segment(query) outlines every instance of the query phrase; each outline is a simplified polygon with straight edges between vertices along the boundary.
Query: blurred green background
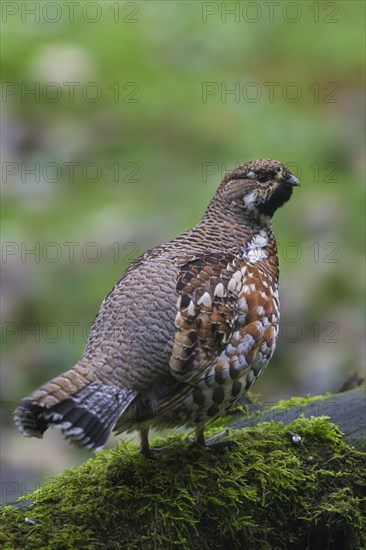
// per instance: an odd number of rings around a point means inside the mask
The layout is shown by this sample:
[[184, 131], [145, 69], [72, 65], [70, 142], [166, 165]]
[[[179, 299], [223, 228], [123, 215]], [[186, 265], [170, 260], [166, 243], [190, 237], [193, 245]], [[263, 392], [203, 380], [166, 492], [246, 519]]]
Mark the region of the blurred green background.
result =
[[364, 92], [364, 3], [349, 0], [342, 2], [75, 2], [72, 10], [67, 2], [2, 2], [2, 22], [2, 442], [3, 500], [8, 502], [34, 488], [41, 479], [91, 455], [68, 446], [58, 432], [48, 433], [43, 441], [24, 439], [14, 428], [11, 413], [22, 398], [39, 385], [72, 366], [82, 353], [89, 326], [106, 294], [131, 260], [147, 249], [174, 237], [198, 221], [225, 172], [247, 160], [266, 157], [283, 161], [303, 183], [274, 221], [280, 256], [281, 329], [277, 350], [268, 370], [254, 388], [264, 402], [275, 403], [279, 398], [335, 391], [350, 373], [363, 371], [364, 297]]

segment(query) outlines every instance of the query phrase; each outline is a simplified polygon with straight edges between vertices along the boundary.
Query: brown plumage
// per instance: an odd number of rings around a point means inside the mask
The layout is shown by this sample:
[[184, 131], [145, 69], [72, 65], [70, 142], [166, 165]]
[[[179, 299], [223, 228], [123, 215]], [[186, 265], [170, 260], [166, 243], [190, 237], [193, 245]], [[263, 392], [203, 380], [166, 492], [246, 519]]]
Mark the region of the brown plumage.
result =
[[15, 421], [23, 435], [40, 437], [49, 426], [59, 426], [66, 437], [76, 444], [91, 449], [101, 448], [112, 430], [119, 432], [138, 429], [141, 434], [141, 452], [149, 453], [148, 434], [149, 427], [196, 426], [196, 443], [204, 444], [203, 430], [206, 422], [225, 414], [244, 394], [265, 368], [275, 349], [279, 319], [278, 282], [278, 263], [275, 239], [271, 229], [271, 219], [275, 211], [291, 197], [293, 187], [300, 183], [280, 162], [264, 159], [245, 163], [226, 175], [201, 220], [196, 226], [169, 242], [147, 252], [130, 265], [105, 299], [96, 318], [83, 356], [73, 368], [47, 383], [23, 400], [16, 412]]

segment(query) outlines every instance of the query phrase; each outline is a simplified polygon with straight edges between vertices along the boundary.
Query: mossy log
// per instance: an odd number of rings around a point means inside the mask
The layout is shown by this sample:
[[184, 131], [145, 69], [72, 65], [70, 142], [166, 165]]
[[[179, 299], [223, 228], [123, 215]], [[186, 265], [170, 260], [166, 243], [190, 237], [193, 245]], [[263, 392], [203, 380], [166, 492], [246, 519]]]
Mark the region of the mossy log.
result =
[[247, 408], [247, 415], [240, 411], [236, 413], [230, 425], [232, 428], [239, 429], [256, 425], [263, 422], [281, 422], [287, 425], [302, 415], [307, 418], [314, 416], [327, 416], [331, 422], [335, 424], [343, 434], [343, 441], [353, 445], [361, 450], [366, 450], [366, 385], [361, 385], [355, 389], [337, 394], [328, 394], [324, 396], [302, 397], [295, 397], [287, 401], [281, 401], [277, 404], [261, 405], [249, 404]]
[[[229, 436], [238, 443], [228, 449], [212, 450], [191, 447], [184, 437], [178, 435], [168, 439], [169, 446], [152, 459], [143, 458], [132, 443], [120, 442], [113, 450], [104, 450], [78, 468], [64, 472], [15, 505], [2, 507], [0, 546], [6, 549], [62, 549], [79, 548], [102, 549], [223, 549], [360, 550], [366, 548], [365, 501], [366, 473], [366, 454], [353, 445], [365, 438], [364, 397], [364, 387], [340, 395], [306, 399], [297, 398], [254, 413], [244, 420], [243, 413], [236, 413], [228, 422]], [[211, 434], [223, 429], [223, 420], [210, 427]]]

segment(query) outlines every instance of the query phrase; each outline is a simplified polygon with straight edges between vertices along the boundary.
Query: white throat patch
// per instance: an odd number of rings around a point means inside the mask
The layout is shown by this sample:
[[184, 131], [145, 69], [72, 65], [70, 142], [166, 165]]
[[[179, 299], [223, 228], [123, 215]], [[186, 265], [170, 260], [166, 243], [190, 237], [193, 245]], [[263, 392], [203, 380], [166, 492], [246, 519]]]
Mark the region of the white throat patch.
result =
[[243, 201], [243, 203], [247, 210], [253, 210], [254, 208], [254, 204], [256, 203], [257, 199], [257, 194], [254, 190], [253, 192], [249, 194], [244, 196]]
[[253, 237], [245, 247], [243, 254], [243, 258], [249, 262], [253, 264], [266, 259], [267, 255], [265, 249], [269, 242], [268, 234], [266, 230], [262, 229]]

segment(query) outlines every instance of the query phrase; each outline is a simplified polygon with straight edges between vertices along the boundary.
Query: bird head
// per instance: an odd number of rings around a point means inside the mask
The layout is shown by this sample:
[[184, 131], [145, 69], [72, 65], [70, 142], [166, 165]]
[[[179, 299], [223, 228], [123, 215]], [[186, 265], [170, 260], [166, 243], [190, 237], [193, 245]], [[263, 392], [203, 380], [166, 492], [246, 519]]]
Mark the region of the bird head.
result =
[[265, 159], [250, 161], [241, 165], [225, 175], [219, 191], [222, 200], [228, 204], [254, 217], [266, 216], [271, 218], [276, 210], [290, 199], [294, 186], [300, 186], [298, 179], [281, 163], [275, 160]]

